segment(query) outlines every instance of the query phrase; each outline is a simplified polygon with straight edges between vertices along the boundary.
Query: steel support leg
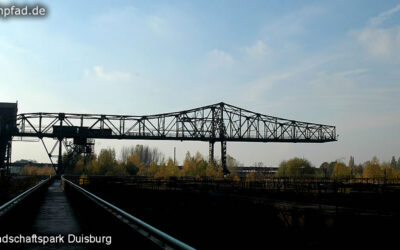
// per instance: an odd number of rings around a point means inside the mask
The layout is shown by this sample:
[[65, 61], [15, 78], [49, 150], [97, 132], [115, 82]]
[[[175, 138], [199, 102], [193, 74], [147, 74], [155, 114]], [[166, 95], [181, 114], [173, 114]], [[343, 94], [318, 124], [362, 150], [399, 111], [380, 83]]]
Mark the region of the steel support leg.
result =
[[5, 169], [6, 165], [6, 159], [7, 151], [6, 146], [7, 144], [2, 140], [0, 140], [0, 170], [3, 169]]
[[0, 170], [4, 170], [3, 171], [8, 174], [10, 169], [9, 169], [11, 161], [11, 138], [3, 137], [5, 138], [0, 138]]
[[214, 143], [215, 143], [214, 141], [210, 141], [209, 144], [209, 164], [212, 165], [210, 164], [215, 164], [214, 157]]
[[62, 164], [62, 140], [59, 140], [59, 145], [58, 160], [57, 174], [60, 175], [61, 175], [63, 171], [62, 168], [63, 167]]
[[226, 157], [227, 149], [226, 141], [221, 141], [221, 162], [224, 175], [225, 175], [230, 173], [227, 167], [226, 161]]
[[[60, 133], [58, 137], [59, 145], [58, 162], [57, 174], [60, 175], [63, 173], [62, 158], [62, 146], [63, 136], [61, 135], [61, 131], [60, 129]], [[60, 113], [59, 116], [60, 123], [60, 127], [64, 126], [63, 125], [63, 121], [65, 117], [65, 115], [64, 113]]]
[[8, 174], [10, 174], [11, 156], [11, 152], [12, 146], [11, 141], [9, 141], [7, 146], [6, 157], [6, 164], [5, 162], [6, 172]]

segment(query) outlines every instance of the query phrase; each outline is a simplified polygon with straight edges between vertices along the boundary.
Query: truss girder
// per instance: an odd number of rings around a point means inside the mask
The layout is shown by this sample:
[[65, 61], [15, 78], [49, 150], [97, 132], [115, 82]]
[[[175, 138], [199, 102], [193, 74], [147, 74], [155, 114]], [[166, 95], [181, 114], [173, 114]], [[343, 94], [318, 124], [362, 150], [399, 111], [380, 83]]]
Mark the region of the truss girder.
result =
[[241, 141], [264, 142], [307, 142], [312, 143], [336, 141], [336, 130], [334, 126], [311, 123], [291, 120], [260, 114], [223, 103], [216, 104], [189, 110], [155, 115], [138, 116], [92, 114], [54, 113], [26, 113], [17, 115], [18, 131], [16, 136], [22, 136], [58, 138], [62, 137], [66, 138], [75, 137], [80, 135], [53, 133], [53, 125], [59, 125], [61, 120], [65, 121], [61, 126], [68, 127], [83, 127], [91, 129], [112, 131], [109, 133], [100, 133], [86, 135], [87, 138], [122, 139], [184, 140], [201, 141]]

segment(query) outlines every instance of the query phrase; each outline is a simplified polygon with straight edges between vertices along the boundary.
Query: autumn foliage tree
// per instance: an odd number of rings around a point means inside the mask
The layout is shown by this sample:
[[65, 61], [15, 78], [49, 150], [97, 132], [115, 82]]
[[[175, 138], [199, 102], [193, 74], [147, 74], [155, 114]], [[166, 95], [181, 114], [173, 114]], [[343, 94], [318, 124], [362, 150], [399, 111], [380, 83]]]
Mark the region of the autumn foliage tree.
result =
[[299, 177], [310, 177], [314, 176], [315, 172], [315, 169], [307, 159], [300, 158], [294, 157], [296, 158], [293, 158], [288, 161], [282, 161], [278, 169], [277, 176], [282, 177], [290, 177], [294, 178]]
[[334, 166], [333, 171], [331, 178], [336, 179], [340, 179], [349, 178], [351, 173], [350, 168], [347, 167], [344, 163], [340, 162], [336, 162]]
[[27, 165], [26, 165], [21, 169], [20, 174], [21, 175], [27, 175], [31, 176], [44, 175], [54, 175], [55, 173], [53, 167], [47, 165], [42, 167]]
[[[196, 156], [191, 156], [190, 152], [187, 152], [186, 155], [182, 168], [182, 176], [191, 176], [199, 178], [203, 176], [207, 176], [207, 173], [210, 175], [214, 174], [217, 171], [213, 171], [215, 167], [211, 164], [208, 166], [209, 164], [208, 163], [198, 151], [195, 155]], [[207, 166], [209, 168], [207, 172]]]
[[[64, 155], [64, 160], [63, 164], [69, 172], [75, 174], [98, 175], [112, 175], [119, 176], [132, 175], [147, 176], [155, 178], [185, 177], [206, 178], [219, 179], [227, 177], [231, 180], [240, 181], [241, 179], [236, 171], [239, 164], [233, 157], [227, 155], [227, 167], [231, 174], [227, 176], [223, 175], [222, 167], [220, 161], [211, 162], [198, 152], [193, 155], [189, 152], [187, 152], [182, 166], [180, 166], [170, 158], [166, 161], [162, 154], [156, 149], [141, 145], [137, 145], [133, 147], [124, 148], [121, 153], [122, 157], [118, 160], [114, 149], [102, 149], [98, 156], [94, 155], [85, 158], [76, 154]], [[350, 157], [349, 166], [344, 163], [339, 161], [325, 162], [318, 168], [313, 167], [307, 159], [295, 157], [291, 159], [282, 161], [280, 164], [275, 177], [301, 178], [318, 177], [338, 179], [349, 178], [376, 178], [399, 179], [400, 175], [399, 163], [393, 156], [390, 162], [384, 162], [380, 163], [376, 157], [369, 161], [363, 164], [356, 165], [354, 161], [354, 157]], [[255, 172], [248, 172], [245, 177], [245, 181], [262, 181], [267, 177], [255, 170]], [[39, 172], [33, 168], [24, 168], [22, 173], [29, 174]]]
[[289, 176], [287, 174], [287, 160], [286, 162], [285, 160], [281, 162], [277, 171], [276, 176], [277, 177], [285, 177]]
[[135, 154], [130, 154], [126, 159], [124, 163], [127, 171], [129, 175], [136, 175], [139, 171], [139, 170], [144, 168], [144, 167], [141, 162], [139, 156], [138, 156]]
[[384, 176], [384, 172], [381, 168], [378, 161], [377, 157], [373, 157], [373, 159], [372, 160], [367, 162], [365, 165], [363, 172], [363, 177], [366, 178], [383, 178]]
[[82, 157], [76, 162], [72, 172], [74, 174], [84, 174], [84, 173], [92, 175], [112, 175], [121, 176], [128, 175], [128, 170], [125, 165], [118, 162], [116, 158], [115, 151], [114, 149], [102, 149], [98, 156], [93, 155], [86, 164]]

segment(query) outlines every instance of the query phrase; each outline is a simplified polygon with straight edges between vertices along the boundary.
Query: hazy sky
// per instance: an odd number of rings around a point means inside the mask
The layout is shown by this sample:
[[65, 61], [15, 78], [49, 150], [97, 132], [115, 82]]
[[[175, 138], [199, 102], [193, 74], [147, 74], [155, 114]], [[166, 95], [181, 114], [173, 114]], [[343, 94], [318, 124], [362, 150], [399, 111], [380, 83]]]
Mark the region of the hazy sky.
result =
[[[317, 167], [324, 161], [347, 160], [354, 154], [356, 163], [371, 159], [374, 155], [383, 160], [390, 160], [393, 155], [400, 157], [400, 1], [159, 1], [38, 1], [47, 7], [48, 15], [44, 18], [18, 18], [0, 19], [0, 102], [19, 102], [19, 112], [67, 112], [141, 115], [175, 111], [216, 103], [221, 101], [257, 112], [280, 117], [311, 122], [336, 125], [340, 141], [323, 144], [239, 143], [228, 143], [228, 153], [246, 165], [262, 162], [269, 166], [276, 166], [282, 160], [297, 156], [308, 158]], [[191, 142], [110, 141], [97, 141], [96, 151], [106, 147], [119, 147], [140, 143], [158, 147], [168, 156], [172, 156], [174, 146], [181, 163], [187, 150], [208, 154], [208, 144]], [[44, 149], [40, 143], [13, 142], [13, 160], [25, 158], [48, 162]]]

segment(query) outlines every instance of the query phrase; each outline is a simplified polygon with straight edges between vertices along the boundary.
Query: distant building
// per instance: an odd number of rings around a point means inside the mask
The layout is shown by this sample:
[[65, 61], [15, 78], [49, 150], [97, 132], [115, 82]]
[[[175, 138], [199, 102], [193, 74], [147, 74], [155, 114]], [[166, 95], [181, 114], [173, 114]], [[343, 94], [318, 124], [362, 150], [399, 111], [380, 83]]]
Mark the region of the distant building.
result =
[[18, 174], [20, 173], [22, 168], [24, 167], [20, 166], [12, 166], [11, 164], [10, 169], [10, 173], [13, 174]]
[[252, 172], [261, 173], [264, 175], [273, 175], [277, 172], [278, 168], [276, 167], [253, 167], [255, 166], [250, 167], [246, 167], [242, 166], [244, 167], [235, 167], [231, 168], [232, 170], [233, 171], [237, 172], [237, 173], [240, 178], [244, 178], [248, 172], [249, 173]]

